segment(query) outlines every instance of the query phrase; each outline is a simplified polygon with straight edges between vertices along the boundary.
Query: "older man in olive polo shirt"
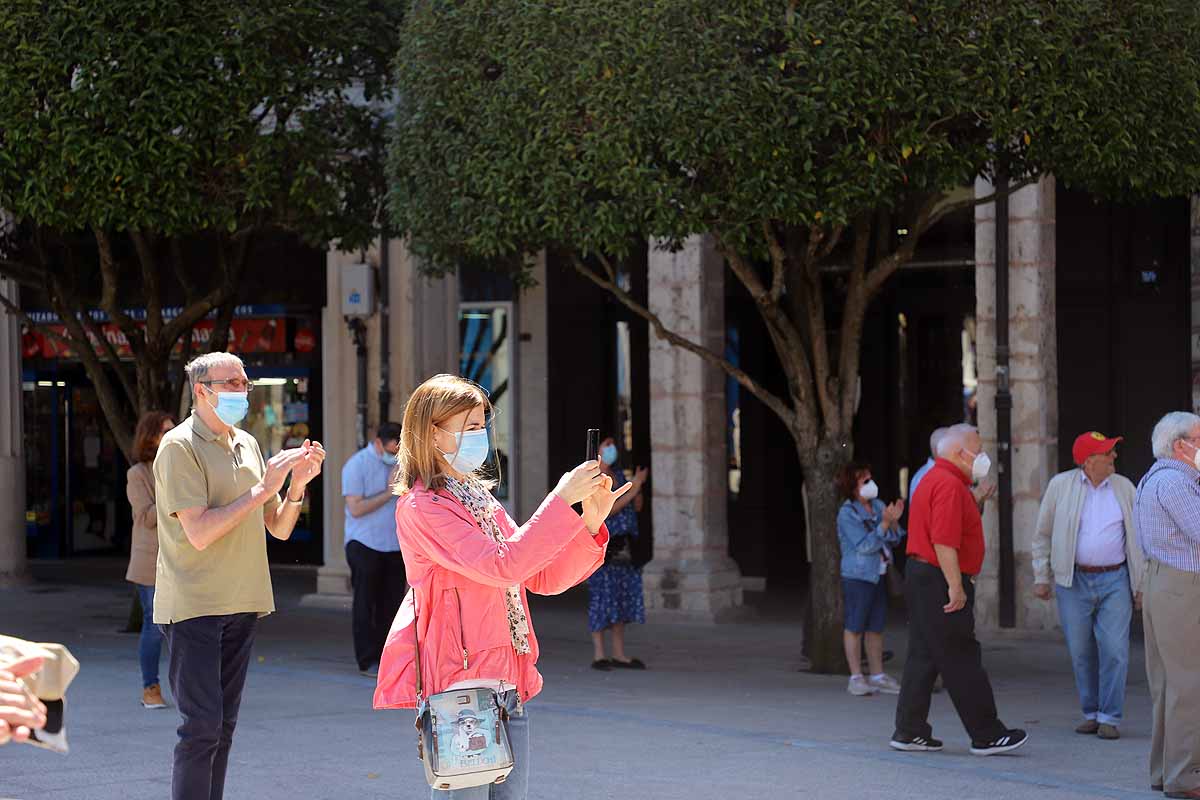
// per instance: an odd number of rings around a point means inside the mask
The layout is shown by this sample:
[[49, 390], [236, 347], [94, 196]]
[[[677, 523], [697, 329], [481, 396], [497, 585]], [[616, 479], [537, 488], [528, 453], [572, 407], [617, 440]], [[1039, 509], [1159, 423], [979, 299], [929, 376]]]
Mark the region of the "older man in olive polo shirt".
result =
[[[307, 484], [319, 474], [325, 452], [319, 443], [306, 441], [302, 447], [285, 450], [265, 462], [255, 438], [236, 427], [248, 410], [248, 393], [253, 390], [240, 359], [228, 353], [210, 353], [194, 360], [186, 367], [193, 394], [192, 416], [163, 437], [154, 465], [160, 549], [157, 564], [154, 622], [163, 626], [169, 649], [169, 681], [183, 719], [174, 755], [172, 800], [218, 800], [222, 797], [227, 764], [258, 618], [275, 610], [266, 552], [266, 532], [278, 539], [288, 539], [299, 516]], [[290, 473], [286, 501], [278, 496]]]

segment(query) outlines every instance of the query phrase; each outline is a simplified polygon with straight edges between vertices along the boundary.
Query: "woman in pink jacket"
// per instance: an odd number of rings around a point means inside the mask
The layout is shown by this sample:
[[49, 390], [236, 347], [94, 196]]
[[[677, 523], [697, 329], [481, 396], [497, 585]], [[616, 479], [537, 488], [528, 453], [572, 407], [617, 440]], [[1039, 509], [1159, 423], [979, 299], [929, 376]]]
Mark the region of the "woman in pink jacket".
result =
[[[476, 474], [489, 453], [487, 422], [490, 405], [485, 392], [473, 382], [451, 375], [437, 375], [415, 389], [404, 414], [397, 477], [397, 534], [411, 588], [391, 628], [381, 663], [374, 701], [375, 708], [414, 708], [418, 705], [415, 661], [419, 636], [423, 697], [468, 685], [495, 687], [509, 712], [508, 728], [515, 759], [514, 770], [503, 784], [447, 792], [431, 789], [434, 800], [525, 800], [528, 784], [529, 739], [526, 703], [540, 691], [543, 681], [536, 668], [538, 645], [530, 618], [526, 591], [547, 595], [560, 593], [584, 580], [602, 564], [608, 536], [603, 524], [617, 498], [630, 488], [629, 483], [613, 492], [611, 478], [602, 474], [598, 460], [586, 462], [564, 475], [525, 526], [516, 526]], [[582, 503], [582, 517], [570, 507]]]

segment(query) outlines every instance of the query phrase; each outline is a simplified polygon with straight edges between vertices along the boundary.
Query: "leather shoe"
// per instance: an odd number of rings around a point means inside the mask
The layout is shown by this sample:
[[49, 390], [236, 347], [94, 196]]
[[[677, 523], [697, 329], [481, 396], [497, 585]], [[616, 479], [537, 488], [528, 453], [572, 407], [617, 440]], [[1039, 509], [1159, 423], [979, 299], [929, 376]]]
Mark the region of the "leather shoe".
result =
[[1119, 730], [1116, 726], [1109, 724], [1100, 724], [1097, 732], [1100, 739], [1111, 740], [1116, 740], [1120, 738]]
[[1075, 733], [1088, 735], [1095, 734], [1100, 730], [1100, 724], [1095, 720], [1085, 720], [1075, 729]]

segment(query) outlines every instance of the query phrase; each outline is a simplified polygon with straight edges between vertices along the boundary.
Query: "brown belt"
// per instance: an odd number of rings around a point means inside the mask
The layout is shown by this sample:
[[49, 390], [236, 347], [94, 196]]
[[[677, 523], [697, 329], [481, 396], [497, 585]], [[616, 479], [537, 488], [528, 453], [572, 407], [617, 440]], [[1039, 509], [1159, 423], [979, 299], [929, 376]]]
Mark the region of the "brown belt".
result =
[[1118, 564], [1106, 566], [1089, 566], [1078, 564], [1075, 565], [1075, 569], [1082, 572], [1095, 574], [1116, 571], [1125, 566], [1125, 561]]

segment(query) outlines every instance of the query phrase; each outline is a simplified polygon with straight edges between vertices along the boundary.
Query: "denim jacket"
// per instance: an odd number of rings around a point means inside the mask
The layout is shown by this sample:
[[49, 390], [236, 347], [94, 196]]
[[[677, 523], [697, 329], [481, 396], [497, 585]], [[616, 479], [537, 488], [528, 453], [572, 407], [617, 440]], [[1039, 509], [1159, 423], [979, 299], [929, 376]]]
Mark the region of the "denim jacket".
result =
[[891, 545], [898, 543], [906, 533], [899, 525], [885, 531], [880, 529], [885, 504], [878, 499], [871, 501], [872, 513], [868, 515], [859, 502], [846, 500], [839, 510], [837, 521], [838, 536], [841, 552], [841, 577], [878, 583], [880, 576], [880, 558], [891, 560]]

